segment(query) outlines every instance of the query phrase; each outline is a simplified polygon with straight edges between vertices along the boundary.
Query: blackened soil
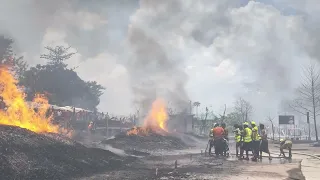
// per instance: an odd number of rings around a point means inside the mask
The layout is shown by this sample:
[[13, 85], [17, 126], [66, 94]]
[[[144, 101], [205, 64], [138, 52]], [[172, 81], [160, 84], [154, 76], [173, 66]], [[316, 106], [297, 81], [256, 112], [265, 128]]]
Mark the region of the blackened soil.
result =
[[0, 125], [0, 169], [1, 175], [0, 179], [33, 180], [44, 180], [48, 179], [52, 180], [63, 179], [67, 179], [72, 177], [89, 176], [90, 174], [112, 170], [122, 167], [128, 160], [109, 151], [100, 149], [88, 148], [68, 138], [54, 134], [39, 134], [17, 127]]
[[131, 135], [129, 136], [124, 133], [118, 135], [113, 139], [103, 140], [102, 143], [110, 145], [115, 148], [126, 150], [130, 150], [132, 149], [149, 151], [166, 150], [181, 150], [190, 147], [179, 138], [174, 136], [166, 135], [162, 135], [155, 133], [148, 133], [148, 135]]

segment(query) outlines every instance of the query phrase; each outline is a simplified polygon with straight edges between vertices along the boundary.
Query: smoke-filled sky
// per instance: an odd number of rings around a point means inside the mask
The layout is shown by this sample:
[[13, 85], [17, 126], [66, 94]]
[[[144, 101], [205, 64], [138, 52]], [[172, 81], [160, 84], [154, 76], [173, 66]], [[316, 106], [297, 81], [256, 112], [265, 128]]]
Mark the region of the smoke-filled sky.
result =
[[208, 106], [220, 114], [225, 103], [230, 108], [237, 97], [242, 96], [253, 104], [255, 111], [254, 118], [261, 119], [270, 113], [280, 112], [279, 105], [282, 99], [288, 98], [293, 90], [299, 83], [301, 66], [314, 60], [320, 60], [320, 30], [320, 7], [317, 0], [259, 0], [254, 1], [242, 0], [139, 0], [98, 0], [94, 1], [78, 0], [0, 0], [0, 33], [12, 37], [16, 43], [16, 49], [31, 64], [41, 63], [39, 56], [45, 45], [70, 45], [79, 53], [68, 62], [71, 68], [78, 66], [77, 71], [84, 80], [96, 80], [107, 88], [101, 99], [100, 110], [117, 114], [126, 114], [134, 111], [138, 103], [148, 107], [155, 97], [160, 96], [179, 107], [189, 101], [199, 101], [202, 107]]

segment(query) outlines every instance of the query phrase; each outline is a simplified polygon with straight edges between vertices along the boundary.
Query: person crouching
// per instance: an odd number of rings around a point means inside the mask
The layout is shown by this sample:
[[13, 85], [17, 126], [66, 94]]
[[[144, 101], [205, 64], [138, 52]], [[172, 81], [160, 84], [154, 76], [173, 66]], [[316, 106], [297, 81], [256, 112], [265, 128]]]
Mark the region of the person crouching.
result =
[[287, 149], [289, 150], [289, 158], [292, 158], [291, 149], [292, 151], [292, 142], [293, 141], [289, 140], [280, 139], [280, 154], [279, 156], [283, 155], [283, 157], [286, 157], [284, 151], [282, 150]]

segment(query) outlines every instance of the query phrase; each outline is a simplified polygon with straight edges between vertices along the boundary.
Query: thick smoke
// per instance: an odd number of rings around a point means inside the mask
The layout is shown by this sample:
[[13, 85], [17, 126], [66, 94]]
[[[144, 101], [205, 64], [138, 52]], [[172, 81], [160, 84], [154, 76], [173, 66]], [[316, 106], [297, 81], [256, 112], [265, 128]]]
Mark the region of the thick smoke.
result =
[[[77, 61], [86, 61], [78, 70], [80, 75], [87, 79], [101, 81], [111, 92], [107, 92], [102, 101], [102, 109], [110, 108], [119, 112], [123, 111], [124, 104], [130, 104], [131, 93], [124, 90], [131, 89], [135, 102], [147, 109], [156, 97], [163, 97], [182, 110], [190, 99], [194, 101], [199, 101], [204, 105], [213, 105], [214, 109], [226, 103], [230, 107], [234, 100], [235, 95], [244, 96], [252, 102], [255, 108], [256, 118], [262, 118], [271, 111], [276, 112], [282, 99], [290, 98], [290, 94], [299, 83], [301, 66], [315, 59], [320, 61], [320, 56], [318, 48], [320, 44], [318, 11], [317, 1], [309, 0], [282, 0], [254, 1], [242, 0], [236, 1], [228, 0], [201, 0], [193, 1], [177, 0], [173, 1], [167, 0], [158, 1], [154, 0], [128, 1], [101, 1], [97, 2], [78, 0], [56, 2], [42, 1], [36, 1], [0, 0], [1, 23], [0, 32], [12, 36], [16, 41], [21, 52], [37, 54], [49, 32], [54, 32], [62, 36], [63, 42], [76, 48], [81, 56]], [[108, 76], [114, 72], [113, 69], [121, 69], [122, 76], [112, 75], [113, 81]], [[124, 81], [121, 87], [117, 84]], [[112, 105], [118, 102], [122, 104]]]

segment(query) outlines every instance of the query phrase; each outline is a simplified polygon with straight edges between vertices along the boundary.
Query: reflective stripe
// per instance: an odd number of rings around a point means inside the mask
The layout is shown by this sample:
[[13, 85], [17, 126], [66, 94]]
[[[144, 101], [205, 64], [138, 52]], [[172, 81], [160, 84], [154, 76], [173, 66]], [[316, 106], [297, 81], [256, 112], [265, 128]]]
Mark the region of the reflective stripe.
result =
[[257, 141], [262, 139], [261, 138], [261, 137], [258, 132], [258, 127], [256, 126], [252, 129], [253, 133], [253, 138], [252, 136], [253, 140]]
[[252, 140], [252, 136], [251, 138], [252, 134], [252, 130], [251, 129], [247, 127], [248, 128], [243, 129], [245, 130], [246, 134], [244, 138], [244, 142], [251, 142]]
[[292, 141], [288, 140], [287, 141], [286, 139], [285, 144], [292, 144]]
[[238, 127], [235, 131], [235, 140], [236, 142], [240, 142], [241, 138], [241, 133], [239, 128]]

